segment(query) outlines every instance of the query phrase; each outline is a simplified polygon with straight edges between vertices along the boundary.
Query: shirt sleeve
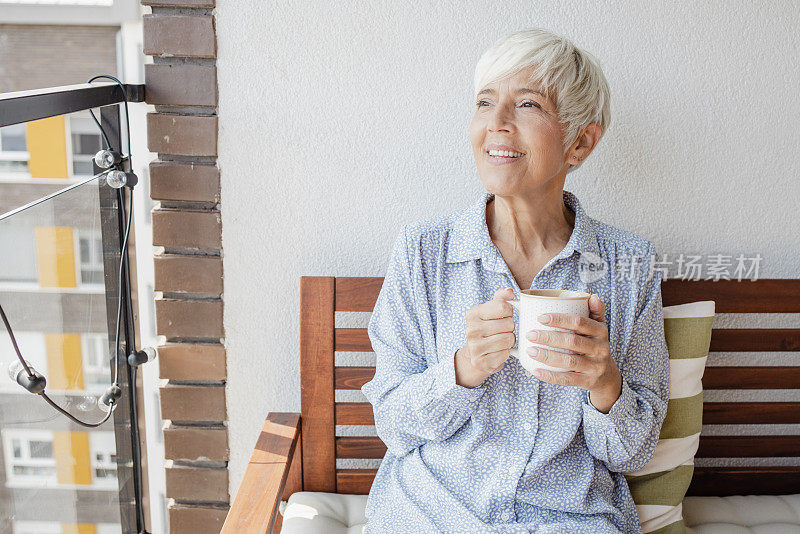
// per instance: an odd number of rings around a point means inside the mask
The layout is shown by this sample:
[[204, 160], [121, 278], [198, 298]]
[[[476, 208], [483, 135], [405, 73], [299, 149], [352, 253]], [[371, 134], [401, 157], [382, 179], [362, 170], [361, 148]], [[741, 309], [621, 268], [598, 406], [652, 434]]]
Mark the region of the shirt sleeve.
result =
[[386, 445], [389, 453], [401, 456], [429, 441], [442, 441], [453, 435], [473, 414], [480, 398], [485, 391], [485, 387], [467, 388], [455, 383], [455, 352], [437, 362], [433, 329], [420, 256], [419, 242], [412, 246], [407, 237], [407, 227], [404, 227], [395, 242], [386, 275], [368, 325], [368, 333], [376, 359], [376, 371], [372, 380], [362, 386], [362, 391], [373, 407], [377, 435]]
[[607, 414], [596, 409], [590, 402], [589, 391], [585, 392], [583, 407], [583, 428], [585, 440], [591, 455], [605, 463], [610, 471], [625, 472], [640, 470], [652, 458], [666, 413], [669, 394], [669, 357], [664, 332], [663, 309], [661, 285], [663, 275], [659, 270], [650, 275], [650, 261], [658, 257], [654, 246], [651, 242], [643, 264], [638, 270], [639, 280], [644, 280], [638, 295], [635, 315], [623, 359], [617, 359], [622, 376], [622, 388], [620, 396]]

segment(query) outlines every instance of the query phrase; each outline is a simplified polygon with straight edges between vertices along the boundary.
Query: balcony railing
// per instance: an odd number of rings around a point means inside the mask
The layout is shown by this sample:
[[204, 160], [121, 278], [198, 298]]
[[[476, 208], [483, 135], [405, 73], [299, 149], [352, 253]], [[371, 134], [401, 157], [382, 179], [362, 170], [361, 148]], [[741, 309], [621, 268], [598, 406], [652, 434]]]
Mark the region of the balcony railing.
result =
[[[131, 273], [132, 236], [123, 248], [124, 236], [131, 214], [129, 204], [133, 190], [109, 186], [90, 156], [105, 142], [85, 110], [100, 108], [100, 122], [112, 148], [125, 155], [125, 122], [121, 120], [121, 103], [144, 101], [144, 86], [95, 83], [2, 94], [0, 98], [0, 299], [23, 357], [48, 378], [47, 395], [73, 415], [86, 422], [100, 422], [105, 414], [97, 401], [117, 377], [122, 394], [109, 421], [95, 429], [81, 426], [55, 411], [44, 399], [32, 394], [0, 374], [0, 531], [17, 533], [92, 532], [103, 534], [112, 532], [139, 533], [147, 531], [142, 451], [143, 447], [141, 394], [137, 395], [137, 369], [128, 364], [127, 355], [137, 348], [135, 273]], [[0, 322], [0, 362], [6, 367], [18, 358], [4, 325]], [[124, 159], [121, 170], [131, 170]]]

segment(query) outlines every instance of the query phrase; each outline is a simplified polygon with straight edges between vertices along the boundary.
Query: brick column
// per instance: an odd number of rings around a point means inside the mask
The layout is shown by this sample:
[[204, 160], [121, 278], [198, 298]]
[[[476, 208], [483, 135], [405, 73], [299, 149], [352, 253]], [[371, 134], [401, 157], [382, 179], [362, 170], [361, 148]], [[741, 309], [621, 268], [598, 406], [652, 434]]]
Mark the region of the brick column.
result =
[[229, 506], [227, 418], [225, 396], [226, 367], [223, 322], [220, 198], [219, 170], [217, 166], [217, 128], [216, 42], [212, 0], [142, 0], [152, 8], [152, 14], [143, 16], [144, 53], [153, 56], [154, 64], [145, 66], [146, 100], [157, 112], [147, 115], [148, 148], [159, 155], [150, 165], [151, 198], [161, 203], [153, 211], [155, 290], [162, 293], [155, 301], [157, 333], [166, 337], [166, 344], [159, 347], [160, 377], [167, 380], [160, 388], [162, 416], [165, 422], [166, 481], [171, 534], [219, 533]]

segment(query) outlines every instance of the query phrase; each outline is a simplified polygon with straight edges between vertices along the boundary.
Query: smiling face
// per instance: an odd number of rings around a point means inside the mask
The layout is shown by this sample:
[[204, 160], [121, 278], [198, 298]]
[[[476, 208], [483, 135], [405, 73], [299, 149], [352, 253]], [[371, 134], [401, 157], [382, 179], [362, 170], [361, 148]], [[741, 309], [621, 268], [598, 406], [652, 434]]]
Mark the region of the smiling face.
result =
[[[481, 90], [476, 98], [474, 115], [470, 127], [470, 138], [478, 171], [485, 188], [490, 192], [500, 195], [526, 194], [549, 184], [562, 187], [569, 166], [567, 157], [563, 152], [563, 128], [558, 119], [554, 104], [546, 98], [528, 81], [533, 67], [528, 67], [501, 81], [490, 83]], [[493, 148], [505, 146], [517, 154], [494, 155]]]

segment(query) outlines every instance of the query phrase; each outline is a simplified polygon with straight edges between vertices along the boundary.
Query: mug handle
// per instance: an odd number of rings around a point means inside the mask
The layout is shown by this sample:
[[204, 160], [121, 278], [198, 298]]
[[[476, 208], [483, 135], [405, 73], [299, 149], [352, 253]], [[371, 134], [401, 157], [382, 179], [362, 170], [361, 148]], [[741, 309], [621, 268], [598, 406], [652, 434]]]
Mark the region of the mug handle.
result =
[[[506, 301], [514, 307], [517, 311], [521, 311], [520, 304], [520, 300], [510, 300]], [[509, 349], [510, 355], [518, 359], [520, 359], [518, 347], [513, 347]]]

